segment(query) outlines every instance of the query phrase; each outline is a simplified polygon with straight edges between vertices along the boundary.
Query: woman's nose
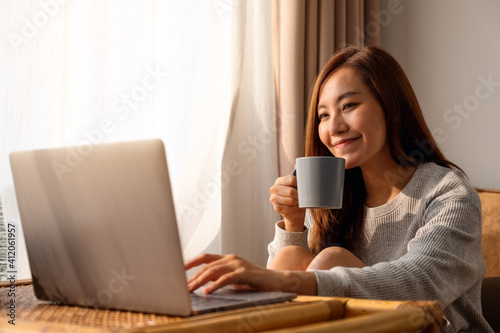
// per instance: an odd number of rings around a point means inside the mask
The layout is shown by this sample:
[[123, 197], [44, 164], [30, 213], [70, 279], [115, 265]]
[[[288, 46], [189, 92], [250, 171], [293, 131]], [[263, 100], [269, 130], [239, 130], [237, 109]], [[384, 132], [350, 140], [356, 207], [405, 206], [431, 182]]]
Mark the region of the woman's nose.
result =
[[340, 133], [346, 132], [348, 129], [348, 127], [342, 115], [334, 115], [330, 117], [329, 130], [329, 134], [333, 136], [337, 135]]

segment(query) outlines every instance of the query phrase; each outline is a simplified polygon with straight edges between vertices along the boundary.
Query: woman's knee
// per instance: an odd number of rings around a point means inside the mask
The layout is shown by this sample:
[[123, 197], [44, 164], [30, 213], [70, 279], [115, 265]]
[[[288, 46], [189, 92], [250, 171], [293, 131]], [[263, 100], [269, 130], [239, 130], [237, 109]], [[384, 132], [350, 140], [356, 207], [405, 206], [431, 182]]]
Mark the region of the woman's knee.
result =
[[313, 259], [314, 255], [306, 249], [298, 246], [286, 246], [279, 250], [278, 250], [273, 259], [269, 264], [268, 268], [272, 269], [289, 270], [305, 270]]
[[332, 257], [339, 258], [344, 257], [350, 254], [351, 254], [351, 252], [342, 247], [338, 246], [333, 246], [323, 249], [318, 255], [318, 256], [323, 257]]
[[365, 267], [364, 263], [352, 253], [344, 248], [338, 246], [334, 246], [323, 249], [314, 259], [310, 264], [307, 269], [320, 269], [324, 270], [326, 269], [330, 269], [337, 266], [348, 267]]

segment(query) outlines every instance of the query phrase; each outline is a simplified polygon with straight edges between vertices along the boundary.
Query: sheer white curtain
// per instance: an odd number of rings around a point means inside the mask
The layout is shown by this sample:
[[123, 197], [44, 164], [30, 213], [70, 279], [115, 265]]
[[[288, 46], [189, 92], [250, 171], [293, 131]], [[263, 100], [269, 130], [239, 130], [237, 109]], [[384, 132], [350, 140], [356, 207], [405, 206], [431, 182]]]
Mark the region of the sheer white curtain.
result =
[[[0, 19], [2, 40], [0, 46], [0, 198], [3, 204], [4, 220], [19, 223], [8, 159], [9, 152], [18, 150], [142, 139], [161, 137], [165, 142], [185, 258], [189, 258], [203, 251], [235, 252], [259, 263], [265, 263], [265, 246], [272, 237], [273, 220], [277, 219], [268, 201], [268, 190], [277, 175], [276, 161], [275, 116], [272, 58], [271, 4], [264, 0], [103, 1], [91, 0], [20, 0], [0, 3]], [[26, 254], [22, 245], [19, 252], [20, 278], [29, 277]]]

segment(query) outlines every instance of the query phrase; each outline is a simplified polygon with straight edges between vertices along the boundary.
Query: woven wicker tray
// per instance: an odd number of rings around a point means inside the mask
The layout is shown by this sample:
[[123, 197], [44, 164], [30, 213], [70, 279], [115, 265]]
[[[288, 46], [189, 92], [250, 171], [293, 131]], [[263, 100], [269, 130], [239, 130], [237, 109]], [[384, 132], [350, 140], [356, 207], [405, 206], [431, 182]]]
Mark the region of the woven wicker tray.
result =
[[5, 313], [11, 299], [7, 297], [8, 287], [0, 282], [0, 333], [17, 332], [173, 332], [261, 332], [286, 327], [285, 332], [316, 332], [337, 330], [341, 332], [397, 332], [403, 330], [409, 332], [438, 332], [442, 319], [441, 308], [434, 302], [409, 302], [362, 300], [346, 298], [317, 297], [299, 296], [297, 301], [207, 314], [186, 318], [135, 312], [60, 305], [36, 299], [31, 284], [17, 285], [15, 289], [15, 326], [7, 323], [9, 317]]

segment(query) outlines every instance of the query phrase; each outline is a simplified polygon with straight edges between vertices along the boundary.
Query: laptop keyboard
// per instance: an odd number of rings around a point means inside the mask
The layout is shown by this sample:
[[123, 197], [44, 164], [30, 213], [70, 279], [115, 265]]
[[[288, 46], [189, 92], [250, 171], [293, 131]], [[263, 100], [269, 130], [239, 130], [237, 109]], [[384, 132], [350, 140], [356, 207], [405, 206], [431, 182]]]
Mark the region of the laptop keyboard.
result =
[[190, 293], [191, 306], [194, 308], [203, 306], [204, 307], [208, 305], [211, 307], [214, 306], [214, 307], [219, 306], [224, 306], [244, 301], [245, 300], [238, 299], [234, 299], [225, 297], [223, 298], [219, 297], [215, 297], [207, 295], [204, 296], [192, 293]]

